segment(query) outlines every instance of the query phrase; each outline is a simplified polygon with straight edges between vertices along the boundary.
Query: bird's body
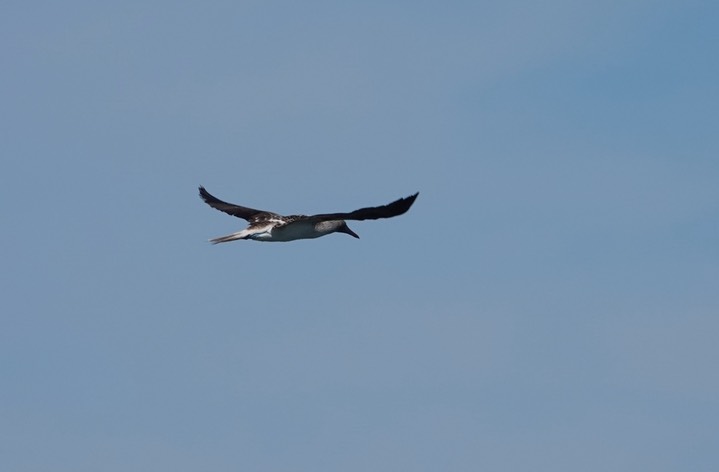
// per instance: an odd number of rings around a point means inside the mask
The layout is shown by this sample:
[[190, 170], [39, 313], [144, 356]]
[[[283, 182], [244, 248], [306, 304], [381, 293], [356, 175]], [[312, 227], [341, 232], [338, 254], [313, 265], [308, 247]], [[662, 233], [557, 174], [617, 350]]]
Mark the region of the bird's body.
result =
[[286, 242], [301, 239], [312, 239], [336, 232], [346, 233], [358, 239], [360, 237], [347, 226], [345, 219], [360, 220], [386, 218], [397, 216], [406, 212], [413, 203], [418, 194], [413, 195], [383, 206], [363, 208], [349, 213], [341, 213], [310, 215], [296, 215], [284, 216], [274, 213], [231, 204], [218, 199], [208, 192], [201, 185], [199, 189], [201, 198], [210, 206], [231, 215], [247, 220], [250, 224], [247, 228], [241, 231], [209, 240], [214, 244], [242, 239], [248, 239], [271, 242]]
[[293, 215], [293, 216], [282, 218], [273, 218], [252, 223], [246, 229], [223, 237], [215, 238], [209, 241], [214, 243], [225, 242], [241, 239], [250, 239], [259, 241], [274, 242], [286, 242], [301, 239], [313, 239], [333, 232], [334, 226], [326, 224], [331, 222], [313, 223], [301, 215]]

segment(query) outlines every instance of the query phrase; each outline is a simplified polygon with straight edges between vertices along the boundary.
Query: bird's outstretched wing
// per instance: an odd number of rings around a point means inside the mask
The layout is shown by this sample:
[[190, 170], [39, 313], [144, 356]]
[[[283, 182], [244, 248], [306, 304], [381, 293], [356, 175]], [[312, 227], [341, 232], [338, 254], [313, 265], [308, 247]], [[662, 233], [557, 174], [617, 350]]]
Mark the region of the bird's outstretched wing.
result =
[[381, 206], [363, 208], [347, 213], [335, 213], [311, 215], [307, 218], [317, 221], [342, 220], [369, 220], [387, 218], [398, 216], [407, 212], [414, 202], [418, 195], [418, 192], [413, 195], [399, 199], [389, 204]]
[[241, 206], [225, 202], [213, 196], [203, 187], [203, 186], [199, 186], [199, 193], [204, 202], [213, 208], [233, 216], [244, 219], [251, 222], [266, 216], [279, 216], [273, 213], [264, 211]]

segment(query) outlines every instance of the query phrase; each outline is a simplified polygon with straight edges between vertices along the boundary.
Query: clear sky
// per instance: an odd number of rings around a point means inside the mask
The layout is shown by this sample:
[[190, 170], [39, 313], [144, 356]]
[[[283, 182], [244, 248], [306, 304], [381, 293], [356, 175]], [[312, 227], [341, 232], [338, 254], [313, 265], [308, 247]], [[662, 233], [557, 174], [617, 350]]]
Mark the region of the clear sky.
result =
[[[719, 2], [683, 1], [266, 2], [70, 1], [63, 2], [4, 2], [0, 19], [0, 144], [1, 162], [0, 469], [7, 471], [608, 471], [717, 471], [719, 463]], [[245, 222], [208, 208], [196, 195], [200, 183], [224, 200], [287, 214], [348, 211], [421, 192], [412, 211], [396, 219], [350, 223], [361, 239], [340, 234], [282, 245], [244, 241], [212, 247], [206, 239], [240, 230]]]

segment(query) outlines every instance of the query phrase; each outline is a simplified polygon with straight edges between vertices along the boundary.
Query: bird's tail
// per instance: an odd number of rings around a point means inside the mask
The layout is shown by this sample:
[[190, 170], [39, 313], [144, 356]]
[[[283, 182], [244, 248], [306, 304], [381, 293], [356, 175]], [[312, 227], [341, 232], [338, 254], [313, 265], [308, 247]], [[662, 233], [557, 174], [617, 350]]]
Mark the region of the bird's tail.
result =
[[246, 239], [251, 234], [247, 230], [244, 230], [234, 233], [228, 235], [215, 238], [209, 240], [210, 243], [215, 244], [233, 241], [241, 239]]

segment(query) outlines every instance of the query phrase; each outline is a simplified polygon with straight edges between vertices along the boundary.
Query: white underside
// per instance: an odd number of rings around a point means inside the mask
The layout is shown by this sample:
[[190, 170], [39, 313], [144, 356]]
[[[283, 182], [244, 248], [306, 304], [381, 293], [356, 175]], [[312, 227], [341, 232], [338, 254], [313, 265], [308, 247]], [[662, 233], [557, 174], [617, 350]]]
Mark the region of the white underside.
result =
[[215, 243], [227, 242], [244, 239], [250, 239], [258, 241], [271, 242], [286, 242], [301, 239], [311, 239], [323, 236], [330, 233], [332, 231], [317, 231], [314, 223], [310, 222], [296, 222], [289, 225], [276, 227], [274, 222], [271, 222], [263, 226], [256, 226], [225, 236], [212, 239], [210, 242]]
[[297, 222], [289, 225], [265, 229], [251, 236], [251, 239], [270, 242], [284, 242], [302, 239], [313, 239], [329, 233], [316, 231], [314, 223], [306, 222]]

